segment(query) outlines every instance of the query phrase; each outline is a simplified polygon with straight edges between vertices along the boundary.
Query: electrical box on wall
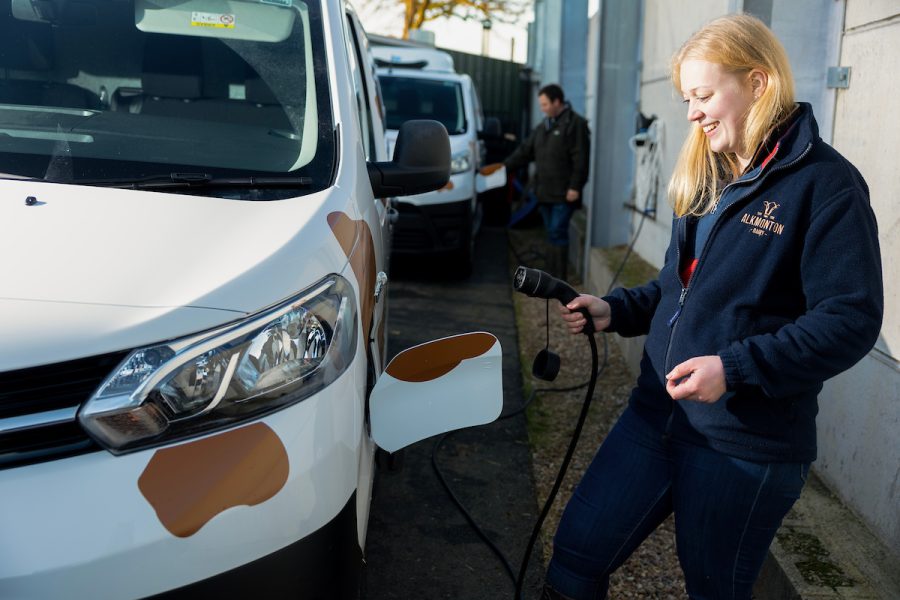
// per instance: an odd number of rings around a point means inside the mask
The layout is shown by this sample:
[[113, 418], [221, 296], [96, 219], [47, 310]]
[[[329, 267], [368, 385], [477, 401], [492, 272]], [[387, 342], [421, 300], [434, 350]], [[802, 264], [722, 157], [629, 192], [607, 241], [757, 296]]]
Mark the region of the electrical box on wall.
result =
[[827, 73], [827, 88], [837, 88], [844, 89], [849, 87], [850, 71], [850, 67], [829, 67]]

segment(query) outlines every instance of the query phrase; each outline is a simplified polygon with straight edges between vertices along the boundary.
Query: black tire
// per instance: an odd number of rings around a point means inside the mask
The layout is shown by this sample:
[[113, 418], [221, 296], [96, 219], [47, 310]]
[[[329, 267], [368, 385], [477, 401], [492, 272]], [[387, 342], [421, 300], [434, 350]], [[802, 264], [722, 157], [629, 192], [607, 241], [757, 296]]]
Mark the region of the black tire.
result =
[[360, 560], [359, 570], [357, 578], [357, 587], [356, 600], [365, 600], [367, 596], [367, 566], [364, 556]]
[[376, 448], [375, 460], [377, 468], [390, 472], [398, 472], [403, 468], [405, 452], [405, 448], [397, 451], [398, 452], [390, 453], [380, 448]]

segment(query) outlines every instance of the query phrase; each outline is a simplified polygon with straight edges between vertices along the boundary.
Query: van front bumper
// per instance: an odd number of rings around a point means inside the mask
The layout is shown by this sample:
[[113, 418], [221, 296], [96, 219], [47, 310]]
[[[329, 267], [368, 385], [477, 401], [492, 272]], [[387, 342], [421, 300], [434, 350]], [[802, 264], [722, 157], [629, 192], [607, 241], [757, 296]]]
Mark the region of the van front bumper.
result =
[[187, 586], [152, 596], [147, 600], [195, 600], [199, 598], [215, 598], [220, 600], [258, 598], [275, 600], [304, 598], [310, 600], [356, 599], [360, 584], [362, 553], [357, 544], [356, 494], [354, 493], [337, 516], [317, 531], [283, 549], [242, 566]]
[[[0, 598], [35, 600], [46, 598], [89, 598], [99, 600], [150, 597], [200, 585], [237, 587], [233, 579], [264, 571], [285, 590], [291, 585], [328, 585], [344, 567], [320, 562], [339, 556], [341, 566], [350, 560], [344, 552], [360, 552], [355, 512], [364, 416], [358, 369], [350, 369], [324, 390], [292, 406], [245, 425], [168, 446], [115, 456], [104, 450], [0, 471]], [[167, 486], [165, 477], [149, 497], [140, 482], [158, 453], [186, 451], [188, 471], [197, 473], [187, 488]], [[258, 444], [246, 437], [229, 469], [216, 469], [223, 457], [208, 450], [198, 458], [199, 442], [216, 438], [234, 441], [232, 434], [251, 428], [268, 431]], [[272, 472], [271, 447], [280, 445], [288, 463], [281, 489], [261, 497], [256, 495], [255, 474]], [[173, 504], [196, 526], [186, 528], [166, 517]], [[269, 597], [265, 581], [255, 581], [262, 594], [220, 594], [224, 597]], [[291, 570], [274, 576], [291, 559]], [[336, 551], [338, 537], [349, 550]], [[335, 597], [333, 590], [321, 597]], [[202, 467], [206, 459], [213, 468]]]

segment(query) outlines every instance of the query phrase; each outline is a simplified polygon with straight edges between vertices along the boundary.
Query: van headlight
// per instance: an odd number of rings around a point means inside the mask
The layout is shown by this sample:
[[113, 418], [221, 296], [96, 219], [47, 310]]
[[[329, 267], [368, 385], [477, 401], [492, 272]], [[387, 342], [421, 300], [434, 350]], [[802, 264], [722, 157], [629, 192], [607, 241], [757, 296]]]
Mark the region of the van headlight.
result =
[[471, 168], [471, 156], [469, 150], [458, 152], [451, 155], [451, 173], [455, 174], [467, 171]]
[[351, 285], [339, 275], [331, 275], [291, 300], [218, 331], [132, 351], [79, 411], [78, 420], [92, 437], [111, 452], [118, 454], [174, 441], [225, 427], [272, 412], [305, 399], [330, 384], [348, 368], [355, 354], [357, 341], [356, 306]]

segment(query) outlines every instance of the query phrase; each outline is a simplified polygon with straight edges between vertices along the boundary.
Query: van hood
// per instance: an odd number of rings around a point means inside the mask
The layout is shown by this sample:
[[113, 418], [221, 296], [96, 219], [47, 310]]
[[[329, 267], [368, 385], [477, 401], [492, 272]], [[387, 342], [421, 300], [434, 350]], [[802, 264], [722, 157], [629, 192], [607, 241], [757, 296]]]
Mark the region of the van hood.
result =
[[[191, 333], [239, 318], [292, 295], [331, 272], [340, 272], [347, 261], [325, 220], [324, 205], [328, 191], [271, 203], [36, 182], [2, 180], [0, 186], [0, 324], [4, 339], [28, 337], [28, 326], [43, 332], [51, 324], [79, 335], [103, 336], [115, 330], [152, 331], [152, 341]], [[148, 334], [131, 335], [125, 347], [144, 342]], [[4, 360], [7, 349], [0, 349], [0, 361]]]
[[242, 314], [229, 311], [188, 307], [170, 308], [137, 307], [0, 298], [0, 372], [132, 349], [182, 337], [189, 333], [204, 331], [238, 319]]

